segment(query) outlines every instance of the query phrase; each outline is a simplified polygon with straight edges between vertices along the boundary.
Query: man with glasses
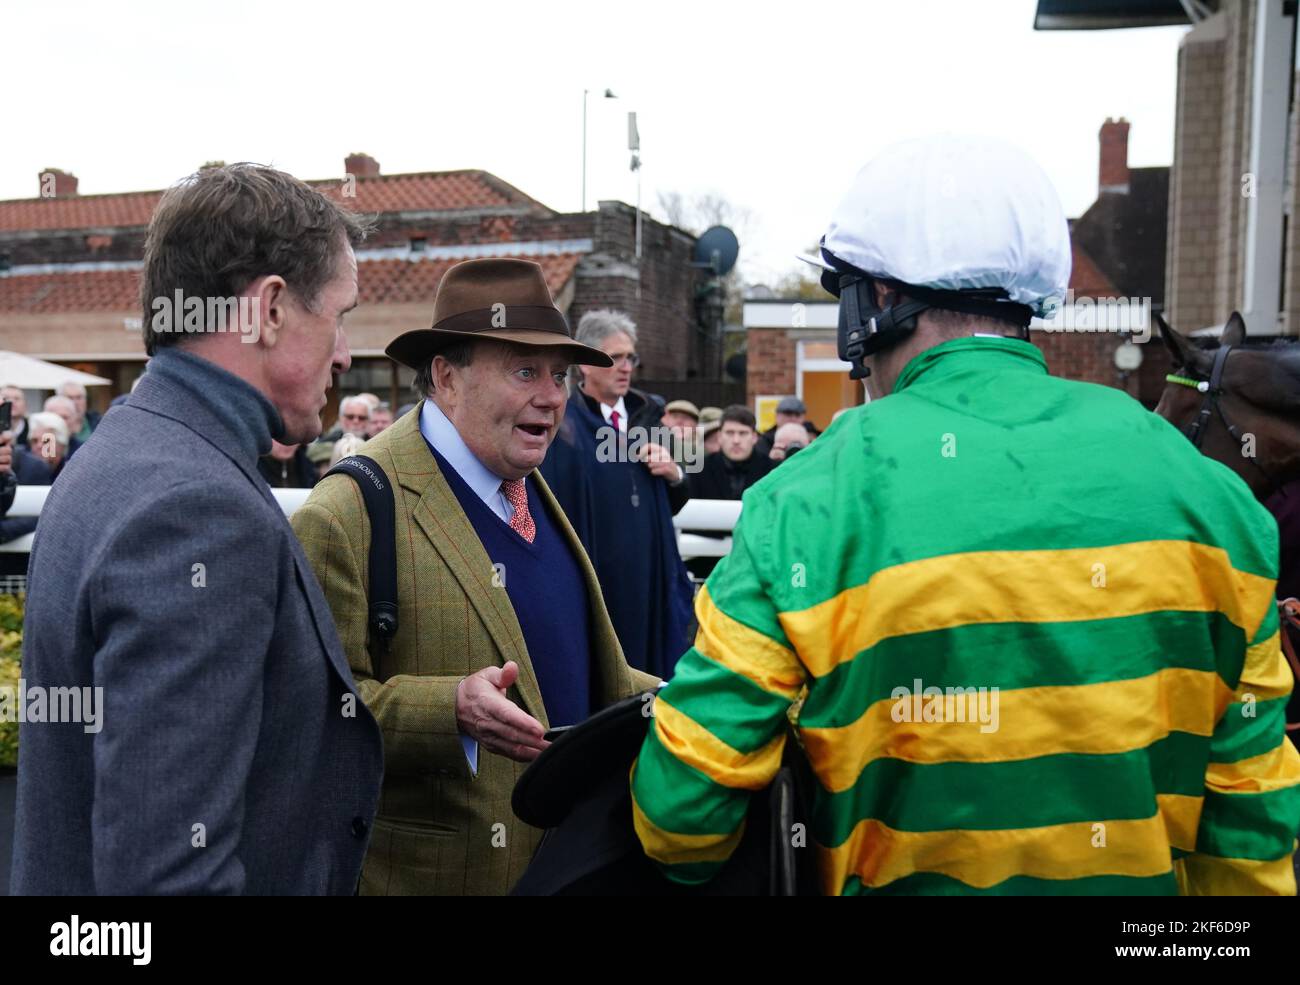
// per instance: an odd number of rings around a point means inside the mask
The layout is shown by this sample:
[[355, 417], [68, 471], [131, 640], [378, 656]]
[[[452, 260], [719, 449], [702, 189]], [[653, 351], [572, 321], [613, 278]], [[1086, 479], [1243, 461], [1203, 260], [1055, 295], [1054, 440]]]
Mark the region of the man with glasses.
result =
[[632, 371], [638, 366], [636, 325], [626, 314], [609, 310], [588, 311], [579, 322], [575, 339], [604, 352], [613, 361], [610, 367], [578, 365], [578, 385], [569, 400], [564, 422], [541, 470], [594, 563], [610, 615], [630, 666], [665, 678], [686, 646], [692, 589], [679, 553], [672, 518], [689, 499], [685, 468], [677, 464], [668, 448], [657, 442], [671, 434], [663, 422], [665, 404], [661, 397], [631, 388]]
[[367, 431], [370, 420], [370, 405], [361, 395], [344, 398], [340, 405], [339, 425], [343, 434], [356, 434], [363, 438], [367, 438]]

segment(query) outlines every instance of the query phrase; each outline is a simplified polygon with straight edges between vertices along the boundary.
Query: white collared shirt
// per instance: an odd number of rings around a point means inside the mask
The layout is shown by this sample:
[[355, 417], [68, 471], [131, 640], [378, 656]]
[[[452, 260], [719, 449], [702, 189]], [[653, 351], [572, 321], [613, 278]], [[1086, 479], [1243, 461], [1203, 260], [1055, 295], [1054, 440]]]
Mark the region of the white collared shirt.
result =
[[[506, 499], [501, 489], [503, 479], [485, 466], [470, 449], [454, 425], [431, 399], [425, 399], [420, 418], [420, 432], [478, 497], [500, 518], [508, 524], [515, 509]], [[478, 743], [472, 738], [462, 733], [460, 739], [472, 774], [478, 774]]]
[[515, 510], [501, 490], [503, 479], [485, 466], [469, 448], [454, 425], [431, 399], [425, 399], [420, 418], [420, 432], [480, 499], [502, 520], [509, 523]]
[[617, 411], [619, 415], [619, 422], [618, 426], [621, 433], [626, 433], [628, 417], [624, 399], [621, 395], [612, 407], [601, 402], [600, 407], [604, 419], [607, 424], [611, 423], [611, 415], [613, 411]]

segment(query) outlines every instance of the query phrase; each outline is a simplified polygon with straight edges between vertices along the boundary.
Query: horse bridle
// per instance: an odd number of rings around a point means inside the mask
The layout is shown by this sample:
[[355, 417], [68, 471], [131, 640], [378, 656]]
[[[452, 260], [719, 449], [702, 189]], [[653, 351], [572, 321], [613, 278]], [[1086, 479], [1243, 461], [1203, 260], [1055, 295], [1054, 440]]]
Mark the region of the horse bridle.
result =
[[[1229, 419], [1220, 401], [1223, 394], [1222, 379], [1228, 356], [1235, 347], [1231, 345], [1221, 345], [1216, 351], [1209, 378], [1202, 379], [1167, 373], [1165, 381], [1194, 388], [1204, 396], [1197, 416], [1183, 432], [1197, 450], [1201, 449], [1211, 418], [1216, 412], [1225, 429], [1238, 445], [1242, 445], [1242, 433]], [[1272, 489], [1281, 488], [1280, 484], [1258, 462], [1254, 456], [1244, 456], [1269, 482]]]

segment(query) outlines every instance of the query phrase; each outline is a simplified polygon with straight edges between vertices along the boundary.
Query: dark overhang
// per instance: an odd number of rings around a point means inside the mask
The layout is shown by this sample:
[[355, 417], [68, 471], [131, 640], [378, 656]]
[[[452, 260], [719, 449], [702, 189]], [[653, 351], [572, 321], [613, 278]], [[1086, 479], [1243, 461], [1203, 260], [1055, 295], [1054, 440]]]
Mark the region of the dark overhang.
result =
[[1179, 25], [1188, 26], [1217, 11], [1219, 0], [1039, 0], [1034, 21], [1034, 30], [1091, 30]]

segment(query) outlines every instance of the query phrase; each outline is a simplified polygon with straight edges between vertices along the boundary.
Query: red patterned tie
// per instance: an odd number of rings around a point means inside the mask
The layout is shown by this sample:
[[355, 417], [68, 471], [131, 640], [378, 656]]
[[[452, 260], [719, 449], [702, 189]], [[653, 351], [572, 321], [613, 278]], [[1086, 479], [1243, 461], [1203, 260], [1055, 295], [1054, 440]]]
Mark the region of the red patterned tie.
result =
[[510, 527], [531, 544], [534, 540], [536, 533], [535, 523], [531, 515], [523, 479], [502, 481], [501, 490], [507, 501], [513, 508], [513, 513], [509, 523]]
[[616, 431], [619, 430], [620, 413], [616, 410], [612, 410], [610, 414], [610, 420]]

